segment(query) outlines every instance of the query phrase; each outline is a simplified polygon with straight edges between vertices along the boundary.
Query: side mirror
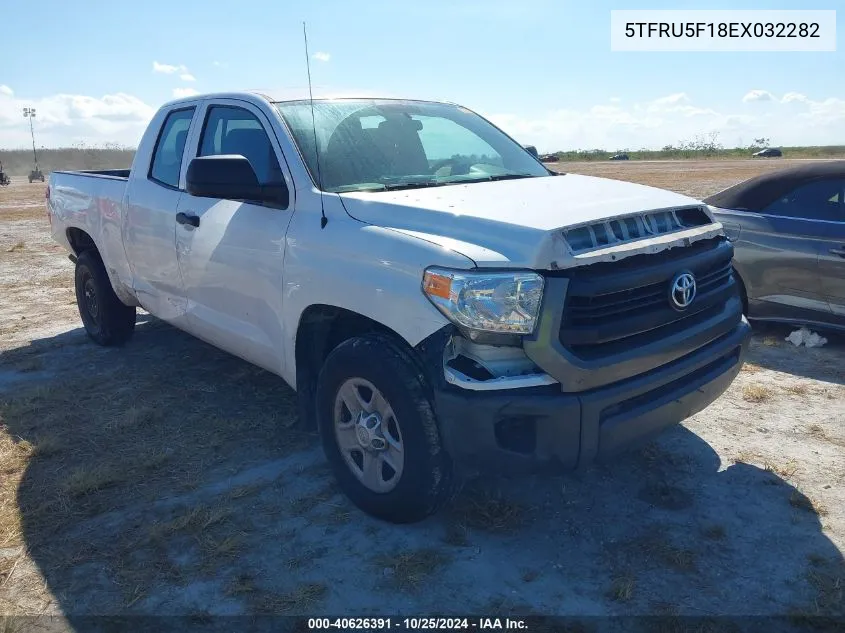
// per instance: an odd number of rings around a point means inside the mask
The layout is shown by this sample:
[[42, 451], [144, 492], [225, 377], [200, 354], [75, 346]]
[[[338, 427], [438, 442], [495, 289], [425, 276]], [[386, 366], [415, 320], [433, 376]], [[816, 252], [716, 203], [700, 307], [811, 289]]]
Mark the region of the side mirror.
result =
[[275, 203], [287, 208], [289, 201], [289, 194], [285, 183], [260, 184], [255, 172], [247, 158], [241, 155], [216, 155], [193, 158], [189, 164], [186, 177], [188, 193], [192, 196]]
[[536, 147], [532, 145], [527, 145], [523, 147], [534, 157], [539, 159], [539, 156], [538, 151]]

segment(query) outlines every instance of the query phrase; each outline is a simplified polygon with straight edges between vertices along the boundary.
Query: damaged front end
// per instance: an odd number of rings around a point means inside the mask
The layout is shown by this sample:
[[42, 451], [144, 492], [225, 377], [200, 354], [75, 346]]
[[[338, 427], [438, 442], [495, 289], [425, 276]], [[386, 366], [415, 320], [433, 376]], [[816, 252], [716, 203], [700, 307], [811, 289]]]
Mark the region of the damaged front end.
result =
[[704, 204], [691, 206], [675, 207], [632, 213], [613, 218], [576, 224], [550, 233], [540, 249], [537, 262], [550, 262], [542, 267], [552, 270], [563, 270], [605, 262], [616, 262], [638, 255], [649, 255], [680, 247], [687, 247], [697, 242], [724, 235], [724, 229]]
[[532, 387], [556, 384], [557, 380], [540, 370], [521, 347], [479, 344], [459, 335], [450, 337], [444, 349], [443, 358], [443, 374], [446, 382], [460, 388], [476, 391]]

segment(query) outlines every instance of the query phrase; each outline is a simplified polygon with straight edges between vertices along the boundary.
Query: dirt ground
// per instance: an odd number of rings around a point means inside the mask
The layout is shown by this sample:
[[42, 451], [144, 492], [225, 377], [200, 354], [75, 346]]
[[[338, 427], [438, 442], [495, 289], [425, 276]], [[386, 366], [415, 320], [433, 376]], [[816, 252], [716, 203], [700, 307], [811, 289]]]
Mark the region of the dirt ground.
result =
[[[57, 630], [86, 630], [87, 615], [187, 615], [202, 623], [212, 615], [271, 614], [370, 616], [458, 613], [596, 615], [778, 615], [784, 627], [798, 626], [814, 615], [845, 616], [845, 361], [845, 341], [835, 337], [821, 349], [797, 348], [783, 341], [790, 329], [766, 327], [755, 334], [748, 363], [729, 390], [716, 403], [642, 450], [576, 475], [508, 479], [486, 476], [470, 481], [446, 511], [418, 525], [396, 527], [364, 516], [337, 491], [314, 437], [304, 436], [294, 427], [294, 393], [279, 379], [141, 314], [135, 337], [123, 349], [102, 349], [86, 339], [74, 304], [71, 262], [48, 238], [43, 185], [23, 183], [0, 190], [0, 631], [37, 630], [45, 623], [12, 615], [63, 616], [49, 622]], [[786, 160], [557, 165], [558, 169], [648, 183], [702, 197]]]

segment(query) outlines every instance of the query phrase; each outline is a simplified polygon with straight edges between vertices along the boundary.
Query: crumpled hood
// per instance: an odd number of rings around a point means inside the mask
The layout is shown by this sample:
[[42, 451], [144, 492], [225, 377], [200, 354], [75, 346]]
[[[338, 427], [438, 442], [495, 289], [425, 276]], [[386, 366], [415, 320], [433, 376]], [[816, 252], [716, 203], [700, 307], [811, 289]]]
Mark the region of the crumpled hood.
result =
[[[569, 255], [560, 229], [590, 222], [646, 211], [702, 204], [695, 199], [662, 189], [621, 181], [571, 174], [394, 191], [342, 193], [340, 197], [349, 215], [361, 221], [413, 235], [459, 252], [475, 261], [478, 266], [508, 266], [541, 269], [567, 267], [562, 264]], [[624, 256], [645, 251], [628, 243]], [[652, 246], [647, 252], [656, 252]]]

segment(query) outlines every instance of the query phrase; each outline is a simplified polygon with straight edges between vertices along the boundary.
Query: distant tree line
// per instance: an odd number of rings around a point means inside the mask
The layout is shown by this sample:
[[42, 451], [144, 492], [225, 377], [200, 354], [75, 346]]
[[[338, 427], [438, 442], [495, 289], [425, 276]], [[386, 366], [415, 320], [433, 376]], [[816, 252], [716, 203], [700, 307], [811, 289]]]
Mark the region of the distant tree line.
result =
[[[553, 152], [561, 161], [589, 161], [606, 160], [617, 154], [627, 154], [630, 159], [650, 160], [675, 159], [743, 158], [771, 145], [771, 139], [767, 137], [756, 138], [747, 146], [727, 148], [719, 141], [719, 132], [712, 132], [705, 135], [697, 135], [691, 139], [682, 140], [675, 144], [668, 144], [659, 150], [620, 148], [616, 150], [597, 149], [561, 151]], [[797, 158], [830, 158], [845, 157], [845, 146], [797, 146], [795, 147], [781, 147], [785, 156]]]
[[[36, 150], [40, 169], [46, 173], [58, 170], [81, 169], [106, 169], [129, 168], [136, 150], [113, 143], [106, 143], [98, 146], [88, 145], [81, 142], [71, 147], [50, 149], [44, 148]], [[32, 148], [26, 149], [6, 150], [0, 149], [0, 158], [4, 171], [12, 177], [24, 177], [34, 168]]]

